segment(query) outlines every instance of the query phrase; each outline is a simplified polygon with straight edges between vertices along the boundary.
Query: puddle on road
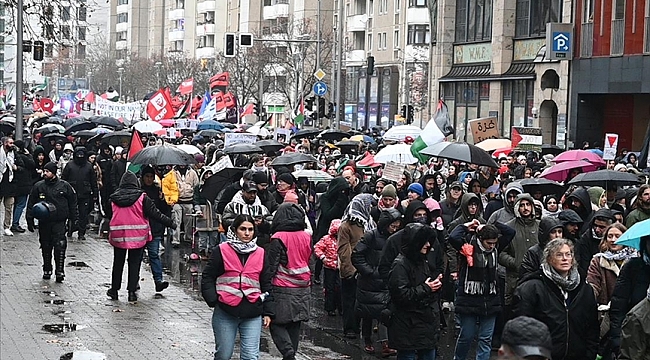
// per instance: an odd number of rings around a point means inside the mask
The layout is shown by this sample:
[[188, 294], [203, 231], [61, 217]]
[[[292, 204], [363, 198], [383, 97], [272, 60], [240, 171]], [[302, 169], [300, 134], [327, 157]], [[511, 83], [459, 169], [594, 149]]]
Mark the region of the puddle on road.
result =
[[80, 268], [83, 267], [90, 267], [85, 262], [81, 261], [74, 261], [67, 264], [69, 265], [67, 266]]
[[59, 299], [55, 299], [57, 300], [45, 300], [44, 303], [47, 304], [63, 305], [65, 304], [65, 300]]
[[77, 351], [71, 352], [65, 354], [60, 357], [60, 360], [106, 360], [107, 358], [105, 354], [97, 352], [87, 351]]
[[73, 313], [69, 310], [54, 310], [52, 311], [53, 315], [60, 315], [70, 314]]
[[42, 329], [48, 332], [53, 333], [62, 333], [69, 332], [77, 330], [77, 324], [73, 323], [58, 323], [56, 324], [47, 324], [43, 325]]

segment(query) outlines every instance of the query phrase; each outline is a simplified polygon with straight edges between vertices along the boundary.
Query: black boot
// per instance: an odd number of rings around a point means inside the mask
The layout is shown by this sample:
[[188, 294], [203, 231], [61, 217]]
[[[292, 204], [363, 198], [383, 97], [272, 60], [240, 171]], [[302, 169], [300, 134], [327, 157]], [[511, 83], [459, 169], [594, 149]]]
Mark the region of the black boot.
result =
[[65, 276], [62, 274], [57, 274], [56, 277], [56, 283], [62, 283], [64, 280]]
[[136, 292], [133, 292], [129, 291], [128, 296], [128, 301], [132, 303], [138, 302], [137, 301], [137, 296]]
[[107, 294], [108, 297], [112, 299], [110, 300], [118, 300], [118, 292], [117, 290], [109, 289], [106, 294]]
[[159, 282], [155, 282], [155, 290], [157, 293], [161, 292], [169, 286], [169, 283], [166, 281], [157, 281]]
[[54, 250], [55, 264], [55, 268], [56, 282], [59, 283], [63, 282], [65, 275], [64, 271], [65, 261], [65, 248], [61, 249], [62, 248], [55, 248]]
[[43, 277], [42, 275], [43, 280], [50, 280], [52, 275], [52, 271], [50, 270], [48, 271], [44, 270], [43, 273]]

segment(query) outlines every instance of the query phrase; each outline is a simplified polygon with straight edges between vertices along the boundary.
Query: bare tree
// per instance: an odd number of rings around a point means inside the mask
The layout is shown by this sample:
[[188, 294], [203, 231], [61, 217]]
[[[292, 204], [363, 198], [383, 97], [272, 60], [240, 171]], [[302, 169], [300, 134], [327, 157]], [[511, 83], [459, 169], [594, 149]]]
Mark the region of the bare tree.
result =
[[224, 57], [222, 53], [218, 54], [214, 62], [210, 68], [210, 74], [224, 72], [228, 72], [230, 77], [230, 91], [237, 97], [239, 104], [245, 104], [256, 99], [259, 101], [260, 80], [262, 79], [265, 67], [269, 60], [264, 58], [265, 53], [261, 52], [259, 47], [254, 47], [246, 49], [241, 48], [236, 52], [236, 56], [231, 58]]

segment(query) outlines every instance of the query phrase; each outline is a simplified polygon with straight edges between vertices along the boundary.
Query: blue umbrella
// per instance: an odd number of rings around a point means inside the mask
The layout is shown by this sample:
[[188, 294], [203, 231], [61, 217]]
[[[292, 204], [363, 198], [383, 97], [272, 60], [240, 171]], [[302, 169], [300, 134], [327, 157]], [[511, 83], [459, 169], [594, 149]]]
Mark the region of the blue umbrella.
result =
[[201, 122], [200, 122], [197, 127], [197, 131], [209, 129], [217, 130], [221, 130], [225, 127], [222, 124], [214, 120], [205, 120]]
[[616, 242], [617, 245], [622, 245], [631, 247], [636, 249], [641, 250], [640, 242], [642, 237], [646, 236], [650, 236], [650, 219], [638, 222], [628, 229]]
[[605, 156], [604, 155], [603, 151], [599, 149], [591, 149], [587, 150], [598, 155], [601, 157]]

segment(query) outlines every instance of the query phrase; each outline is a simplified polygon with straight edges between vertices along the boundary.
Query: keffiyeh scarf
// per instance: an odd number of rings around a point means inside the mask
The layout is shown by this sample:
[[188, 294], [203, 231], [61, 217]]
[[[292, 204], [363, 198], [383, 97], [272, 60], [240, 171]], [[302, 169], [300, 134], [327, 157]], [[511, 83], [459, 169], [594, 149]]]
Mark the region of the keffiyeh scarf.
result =
[[602, 253], [598, 253], [593, 256], [598, 257], [602, 257], [608, 260], [615, 261], [624, 261], [634, 257], [639, 257], [638, 252], [634, 248], [626, 247], [616, 252], [607, 251]]
[[342, 221], [356, 221], [363, 225], [364, 229], [366, 232], [374, 230], [377, 226], [370, 213], [371, 211], [373, 198], [371, 194], [360, 194], [355, 196], [345, 210]]
[[239, 239], [236, 235], [232, 228], [229, 228], [227, 234], [226, 241], [237, 253], [242, 254], [249, 254], [256, 250], [258, 246], [256, 245], [257, 238], [253, 238], [250, 242], [244, 242]]

